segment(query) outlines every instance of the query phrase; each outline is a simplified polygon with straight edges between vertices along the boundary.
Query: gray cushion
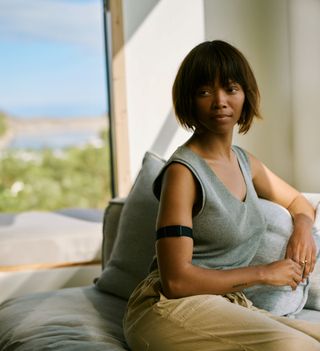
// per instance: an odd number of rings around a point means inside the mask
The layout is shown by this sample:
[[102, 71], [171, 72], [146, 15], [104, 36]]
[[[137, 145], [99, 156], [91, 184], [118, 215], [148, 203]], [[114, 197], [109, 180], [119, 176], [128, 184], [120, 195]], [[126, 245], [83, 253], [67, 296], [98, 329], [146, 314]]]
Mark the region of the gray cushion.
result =
[[99, 289], [127, 299], [138, 284], [148, 273], [149, 267], [155, 252], [155, 224], [158, 206], [158, 201], [153, 194], [152, 189], [152, 185], [154, 180], [165, 163], [163, 159], [154, 154], [147, 152], [144, 158], [142, 167], [130, 193], [127, 198], [120, 217], [117, 236], [111, 256], [96, 284]]
[[[286, 209], [279, 205], [266, 200], [261, 199], [259, 200], [267, 222], [267, 231], [261, 242], [258, 251], [250, 265], [266, 264], [284, 258], [288, 240], [293, 230], [293, 225], [291, 215]], [[255, 286], [245, 290], [246, 296], [251, 299], [255, 306], [269, 311], [277, 315], [289, 315], [299, 313], [303, 308], [307, 300], [309, 287], [310, 287], [309, 280], [300, 284], [294, 292], [289, 286], [278, 287], [263, 285]]]
[[319, 311], [312, 310], [310, 309], [303, 309], [302, 311], [295, 315], [295, 319], [307, 320], [308, 321], [313, 322], [320, 323], [320, 315]]
[[103, 223], [103, 232], [102, 255], [102, 269], [104, 269], [106, 265], [110, 258], [114, 245], [116, 239], [120, 216], [125, 202], [125, 198], [115, 198], [110, 200], [108, 205], [105, 211]]
[[27, 295], [10, 300], [1, 305], [0, 314], [0, 351], [39, 351], [44, 350], [77, 351], [97, 350], [120, 351], [128, 350], [122, 330], [122, 320], [126, 304], [126, 300], [110, 295], [99, 292], [95, 287], [62, 289], [57, 291]]
[[319, 259], [316, 264], [314, 272], [312, 274], [311, 278], [311, 282], [309, 290], [308, 298], [305, 306], [306, 308], [315, 310], [320, 311], [320, 264]]

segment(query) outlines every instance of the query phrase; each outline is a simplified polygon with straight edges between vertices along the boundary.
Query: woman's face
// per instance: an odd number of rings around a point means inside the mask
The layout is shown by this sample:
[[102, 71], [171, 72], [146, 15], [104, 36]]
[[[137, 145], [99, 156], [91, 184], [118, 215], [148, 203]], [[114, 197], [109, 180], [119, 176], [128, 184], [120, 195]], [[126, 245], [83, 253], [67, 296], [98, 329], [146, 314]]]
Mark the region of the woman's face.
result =
[[227, 86], [221, 86], [220, 82], [212, 85], [203, 85], [197, 89], [195, 99], [195, 106], [196, 118], [199, 122], [201, 130], [210, 131], [216, 133], [224, 133], [232, 131], [234, 126], [238, 121], [241, 115], [245, 99], [245, 95], [243, 89], [238, 83], [231, 81], [230, 80]]

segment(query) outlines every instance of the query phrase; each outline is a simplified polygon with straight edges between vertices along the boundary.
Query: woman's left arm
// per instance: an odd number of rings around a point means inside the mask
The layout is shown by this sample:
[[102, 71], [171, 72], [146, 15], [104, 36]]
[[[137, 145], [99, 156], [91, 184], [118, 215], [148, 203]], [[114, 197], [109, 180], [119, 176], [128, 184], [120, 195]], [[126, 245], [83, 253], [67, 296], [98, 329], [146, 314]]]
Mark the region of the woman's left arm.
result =
[[312, 227], [314, 222], [315, 212], [312, 206], [306, 198], [298, 191], [276, 175], [271, 171], [260, 161], [252, 155], [248, 154], [250, 159], [253, 183], [259, 197], [264, 198], [277, 203], [288, 209], [293, 219], [294, 227], [293, 232], [288, 243], [286, 253], [286, 258], [290, 258], [304, 266], [303, 278], [306, 278], [314, 269], [316, 258], [316, 245], [312, 235]]

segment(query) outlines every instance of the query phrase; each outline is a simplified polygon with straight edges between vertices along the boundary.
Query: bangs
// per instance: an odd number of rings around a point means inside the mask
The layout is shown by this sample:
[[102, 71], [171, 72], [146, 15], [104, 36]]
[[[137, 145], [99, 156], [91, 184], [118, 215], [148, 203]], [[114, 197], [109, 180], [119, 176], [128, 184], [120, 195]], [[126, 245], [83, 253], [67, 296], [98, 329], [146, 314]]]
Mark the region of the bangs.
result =
[[195, 89], [190, 93], [193, 94], [201, 85], [211, 85], [218, 82], [221, 86], [227, 86], [232, 81], [238, 83], [245, 89], [246, 81], [244, 74], [246, 70], [243, 62], [243, 58], [241, 53], [234, 50], [230, 50], [230, 46], [225, 46], [223, 42], [211, 42], [210, 45], [205, 45], [195, 57], [194, 63], [190, 73], [192, 82], [191, 86]]

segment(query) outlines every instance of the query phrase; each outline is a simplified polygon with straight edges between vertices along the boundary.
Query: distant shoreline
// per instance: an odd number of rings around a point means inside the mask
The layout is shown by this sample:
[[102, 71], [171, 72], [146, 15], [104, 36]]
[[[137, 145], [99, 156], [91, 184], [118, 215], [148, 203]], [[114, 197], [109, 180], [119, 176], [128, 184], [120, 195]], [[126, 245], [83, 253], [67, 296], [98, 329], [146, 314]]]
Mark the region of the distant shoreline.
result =
[[6, 118], [7, 124], [7, 131], [0, 138], [0, 150], [6, 149], [10, 144], [14, 138], [24, 136], [29, 137], [55, 133], [64, 133], [66, 134], [76, 132], [86, 132], [99, 133], [108, 127], [108, 120], [107, 116], [91, 116], [89, 117], [56, 118], [18, 118], [8, 117]]

